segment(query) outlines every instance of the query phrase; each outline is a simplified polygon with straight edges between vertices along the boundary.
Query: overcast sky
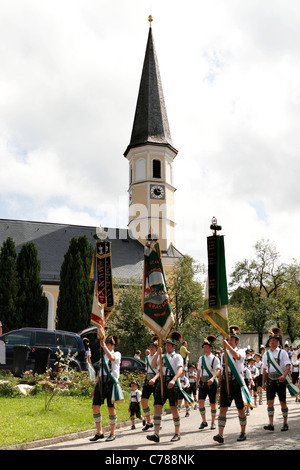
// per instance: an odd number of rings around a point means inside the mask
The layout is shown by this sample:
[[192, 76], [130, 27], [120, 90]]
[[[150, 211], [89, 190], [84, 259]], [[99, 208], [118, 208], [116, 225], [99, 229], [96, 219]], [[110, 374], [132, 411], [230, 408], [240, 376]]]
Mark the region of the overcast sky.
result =
[[252, 257], [254, 244], [264, 238], [275, 243], [284, 263], [300, 258], [299, 244], [300, 224], [300, 7], [299, 0], [189, 0], [185, 2], [173, 0], [0, 0], [0, 218], [126, 228], [128, 220], [128, 162], [123, 155], [129, 143], [149, 28], [148, 15], [154, 16], [152, 26], [173, 143], [178, 151], [174, 166], [175, 186], [176, 248], [206, 264], [206, 242], [212, 217], [216, 216], [225, 237], [227, 270], [231, 271], [237, 261]]

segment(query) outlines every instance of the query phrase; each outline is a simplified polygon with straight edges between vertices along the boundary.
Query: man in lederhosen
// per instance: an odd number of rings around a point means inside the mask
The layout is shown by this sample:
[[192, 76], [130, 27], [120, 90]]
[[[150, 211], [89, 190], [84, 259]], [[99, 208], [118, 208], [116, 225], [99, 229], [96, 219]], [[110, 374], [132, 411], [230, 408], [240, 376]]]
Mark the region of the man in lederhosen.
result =
[[[263, 427], [265, 430], [274, 431], [274, 426], [273, 422], [274, 418], [274, 401], [276, 394], [278, 395], [281, 407], [283, 419], [283, 425], [280, 431], [288, 431], [288, 426], [287, 422], [288, 418], [288, 408], [286, 402], [286, 388], [285, 379], [290, 371], [291, 363], [287, 352], [279, 347], [282, 337], [282, 333], [280, 329], [274, 326], [269, 332], [269, 343], [270, 349], [264, 354], [262, 359], [263, 365], [263, 389], [266, 390], [267, 400], [267, 408], [269, 420], [269, 424]], [[281, 371], [280, 373], [276, 368], [277, 363]]]
[[[173, 417], [175, 432], [170, 442], [178, 441], [180, 438], [180, 417], [178, 407], [179, 388], [177, 382], [183, 371], [183, 357], [175, 352], [177, 342], [181, 341], [182, 337], [180, 333], [174, 332], [164, 341], [166, 353], [162, 358], [163, 382], [163, 396], [161, 396], [161, 384], [160, 380], [157, 380], [155, 390], [154, 413], [154, 435], [147, 435], [147, 439], [154, 442], [159, 442], [159, 435], [163, 405], [168, 400]], [[156, 355], [155, 355], [151, 365], [153, 369], [160, 369], [160, 356], [162, 352], [162, 348], [159, 347]]]
[[119, 338], [116, 336], [110, 336], [105, 339], [105, 343], [101, 339], [100, 344], [104, 352], [103, 359], [105, 363], [103, 368], [100, 363], [99, 372], [97, 376], [94, 389], [91, 395], [93, 399], [93, 403], [92, 405], [94, 421], [96, 426], [96, 433], [94, 437], [89, 440], [92, 441], [96, 441], [105, 438], [102, 429], [101, 404], [102, 406], [106, 398], [109, 415], [110, 433], [106, 440], [107, 441], [111, 441], [115, 439], [115, 431], [117, 416], [114, 404], [111, 400], [114, 383], [111, 379], [118, 380], [120, 375], [120, 368], [121, 356], [120, 352], [116, 352], [114, 349], [119, 343]]
[[[239, 382], [235, 377], [233, 372], [228, 366], [229, 396], [227, 390], [227, 385], [225, 363], [224, 352], [221, 357], [222, 376], [220, 387], [220, 410], [218, 418], [218, 425], [219, 433], [213, 437], [214, 440], [220, 443], [224, 442], [223, 434], [226, 423], [226, 417], [228, 409], [231, 405], [233, 398], [238, 412], [241, 429], [241, 432], [236, 441], [244, 441], [246, 438], [246, 417], [241, 389]], [[230, 336], [227, 341], [224, 337], [223, 340], [223, 346], [227, 351], [237, 374], [242, 376], [245, 358], [245, 350], [237, 348], [239, 341], [239, 328], [233, 325], [229, 327], [230, 332]]]
[[215, 422], [216, 414], [216, 397], [218, 385], [218, 381], [221, 369], [220, 365], [220, 361], [218, 357], [212, 354], [212, 348], [217, 338], [212, 335], [204, 339], [203, 348], [204, 355], [200, 357], [198, 362], [197, 379], [198, 399], [199, 409], [202, 420], [202, 422], [199, 428], [201, 430], [208, 426], [206, 419], [205, 406], [205, 400], [208, 395], [209, 399], [211, 410], [211, 430], [216, 428]]
[[151, 366], [155, 353], [156, 354], [158, 346], [158, 337], [153, 337], [148, 346], [150, 354], [146, 355], [146, 359], [145, 360], [146, 364], [145, 373], [145, 378], [142, 390], [142, 397], [141, 402], [144, 415], [146, 422], [145, 426], [141, 430], [146, 431], [154, 426], [151, 420], [151, 414], [148, 400], [152, 393], [154, 397], [155, 383], [159, 375], [156, 369], [153, 369]]

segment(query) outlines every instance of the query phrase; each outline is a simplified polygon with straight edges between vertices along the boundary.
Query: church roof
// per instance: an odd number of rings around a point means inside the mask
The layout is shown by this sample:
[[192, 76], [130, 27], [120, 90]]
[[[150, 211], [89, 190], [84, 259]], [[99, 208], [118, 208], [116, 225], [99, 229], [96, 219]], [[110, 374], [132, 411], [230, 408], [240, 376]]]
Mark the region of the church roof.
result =
[[[93, 247], [95, 243], [93, 236], [96, 231], [96, 227], [80, 226], [74, 225], [53, 223], [0, 219], [0, 250], [3, 243], [9, 236], [13, 239], [18, 253], [24, 243], [33, 241], [38, 251], [38, 257], [41, 263], [41, 281], [45, 284], [59, 284], [60, 280], [60, 271], [64, 256], [68, 250], [70, 242], [73, 237], [77, 237], [85, 235]], [[144, 250], [142, 245], [136, 240], [130, 237], [127, 229], [122, 229], [104, 228], [108, 233], [108, 237], [111, 242], [113, 276], [120, 282], [128, 283], [133, 278], [142, 280]]]
[[[21, 249], [22, 245], [27, 242], [34, 242], [38, 252], [38, 257], [41, 264], [41, 282], [44, 284], [59, 284], [61, 267], [64, 257], [68, 250], [70, 242], [73, 237], [77, 237], [85, 235], [93, 247], [95, 243], [93, 236], [96, 231], [96, 227], [55, 223], [24, 221], [18, 220], [0, 219], [0, 252], [4, 241], [10, 236], [15, 242], [17, 254]], [[128, 229], [110, 228], [103, 228], [108, 234], [108, 238], [111, 243], [113, 276], [120, 284], [129, 284], [133, 278], [141, 283], [143, 276], [144, 248], [141, 243], [131, 237]], [[162, 252], [162, 256], [177, 258], [183, 255], [176, 251], [174, 253], [172, 247], [165, 253]]]
[[166, 145], [172, 148], [177, 154], [177, 150], [173, 146], [165, 104], [159, 68], [153, 38], [152, 29], [150, 26], [139, 90], [135, 114], [130, 143], [124, 153], [125, 157], [131, 148], [147, 144]]

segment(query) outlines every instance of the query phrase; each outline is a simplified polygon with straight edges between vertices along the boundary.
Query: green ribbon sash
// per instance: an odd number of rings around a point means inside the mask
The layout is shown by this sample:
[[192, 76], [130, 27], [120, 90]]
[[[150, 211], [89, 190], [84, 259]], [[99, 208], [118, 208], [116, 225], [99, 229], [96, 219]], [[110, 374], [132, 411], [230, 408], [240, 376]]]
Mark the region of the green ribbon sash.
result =
[[[194, 401], [181, 386], [180, 382], [177, 378], [176, 383], [178, 386], [186, 401], [191, 404], [195, 402]], [[174, 376], [176, 375], [166, 355], [163, 356], [163, 357], [167, 367], [173, 375]]]
[[236, 368], [228, 352], [229, 351], [226, 351], [228, 362], [230, 369], [241, 388], [242, 397], [245, 404], [249, 404], [251, 408], [254, 408], [255, 406], [253, 402], [248, 388], [243, 378], [236, 369]]
[[103, 367], [107, 375], [112, 382], [113, 384], [112, 398], [111, 399], [112, 403], [119, 403], [124, 402], [124, 398], [123, 394], [119, 381], [114, 377], [113, 377], [108, 368], [106, 362], [104, 358], [103, 359]]
[[[207, 365], [205, 356], [202, 356], [201, 360], [202, 362], [202, 364], [208, 374], [211, 379], [213, 376], [212, 372], [210, 371]], [[217, 387], [218, 386], [218, 382], [217, 379], [214, 379], [214, 383]]]
[[[286, 376], [285, 381], [285, 383], [288, 389], [291, 396], [294, 397], [300, 394], [299, 388], [290, 381], [292, 380], [288, 377], [290, 376]], [[282, 375], [283, 375], [283, 372], [281, 368], [274, 358], [271, 351], [269, 350], [268, 349], [266, 353], [269, 361], [275, 369], [276, 371]]]

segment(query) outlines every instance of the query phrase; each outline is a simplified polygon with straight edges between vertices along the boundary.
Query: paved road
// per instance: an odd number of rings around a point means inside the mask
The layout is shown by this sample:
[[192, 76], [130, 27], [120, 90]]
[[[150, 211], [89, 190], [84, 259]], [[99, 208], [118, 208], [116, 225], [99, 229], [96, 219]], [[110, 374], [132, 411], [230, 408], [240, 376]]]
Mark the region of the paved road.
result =
[[[126, 455], [140, 455], [157, 454], [161, 451], [168, 454], [188, 452], [190, 456], [202, 450], [211, 450], [215, 451], [224, 450], [237, 451], [244, 450], [300, 450], [300, 402], [295, 402], [295, 398], [288, 397], [287, 402], [289, 410], [289, 431], [281, 432], [282, 418], [278, 397], [275, 402], [274, 432], [264, 430], [263, 426], [268, 423], [266, 402], [264, 397], [263, 404], [252, 410], [247, 423], [247, 440], [242, 442], [236, 441], [240, 431], [238, 416], [234, 404], [228, 411], [224, 436], [225, 440], [224, 444], [219, 444], [213, 440], [213, 435], [217, 434], [217, 430], [210, 430], [210, 420], [208, 428], [199, 431], [199, 426], [201, 422], [199, 410], [190, 410], [190, 417], [185, 417], [185, 411], [181, 409], [181, 440], [175, 443], [169, 442], [174, 432], [173, 420], [171, 415], [164, 416], [162, 422], [162, 428], [160, 432], [160, 443], [152, 443], [145, 438], [147, 433], [152, 434], [152, 430], [144, 432], [141, 424], [137, 424], [134, 431], [129, 424], [116, 430], [116, 440], [108, 443], [103, 440], [91, 443], [89, 439], [95, 432], [81, 434], [79, 438], [73, 435], [61, 438], [61, 442], [46, 441], [40, 445], [39, 449], [50, 450], [102, 450], [103, 455], [108, 451], [110, 456], [119, 451], [126, 451]], [[206, 418], [211, 418], [209, 410]]]

